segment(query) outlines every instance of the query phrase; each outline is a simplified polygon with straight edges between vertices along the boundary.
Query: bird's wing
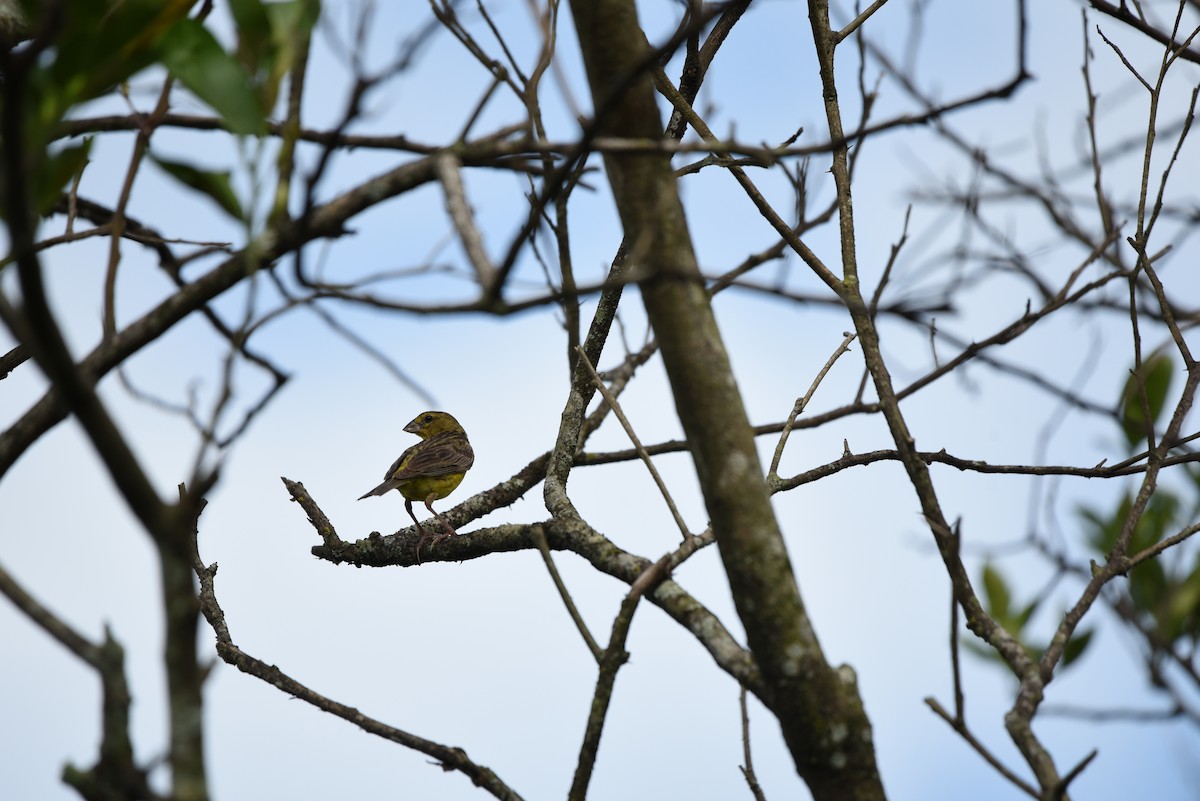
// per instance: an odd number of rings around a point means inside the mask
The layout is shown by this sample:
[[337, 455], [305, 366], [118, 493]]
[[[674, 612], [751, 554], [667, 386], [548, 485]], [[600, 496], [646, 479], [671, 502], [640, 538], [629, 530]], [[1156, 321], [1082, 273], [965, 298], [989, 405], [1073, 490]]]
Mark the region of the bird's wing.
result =
[[438, 476], [466, 472], [473, 464], [473, 451], [467, 439], [461, 432], [444, 432], [433, 436], [409, 448], [394, 465], [386, 478], [397, 480], [422, 476]]
[[[401, 455], [388, 469], [385, 473], [383, 482], [372, 489], [359, 498], [359, 501], [368, 497], [382, 495], [398, 486], [394, 477], [400, 471], [401, 467], [406, 461], [419, 447], [423, 443], [419, 443], [405, 450]], [[405, 477], [401, 474], [401, 478]]]
[[392, 479], [401, 468], [420, 447], [424, 443], [417, 443], [404, 451], [386, 471], [384, 477], [385, 482]]

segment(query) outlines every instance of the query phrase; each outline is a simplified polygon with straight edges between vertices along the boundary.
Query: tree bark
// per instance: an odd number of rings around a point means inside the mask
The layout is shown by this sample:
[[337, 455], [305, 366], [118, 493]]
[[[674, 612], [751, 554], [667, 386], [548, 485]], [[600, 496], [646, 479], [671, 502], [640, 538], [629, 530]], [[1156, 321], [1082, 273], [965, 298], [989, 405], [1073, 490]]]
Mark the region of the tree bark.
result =
[[[850, 668], [833, 669], [825, 659], [802, 602], [779, 526], [774, 516], [750, 426], [695, 257], [669, 157], [658, 154], [608, 154], [604, 161], [625, 232], [632, 277], [637, 281], [660, 347], [681, 422], [686, 434], [739, 616], [765, 681], [761, 699], [777, 717], [799, 773], [817, 801], [863, 801], [885, 798], [874, 756], [871, 730]], [[596, 136], [660, 139], [662, 127], [649, 70], [659, 61], [640, 28], [632, 0], [574, 0], [571, 4], [593, 98]]]

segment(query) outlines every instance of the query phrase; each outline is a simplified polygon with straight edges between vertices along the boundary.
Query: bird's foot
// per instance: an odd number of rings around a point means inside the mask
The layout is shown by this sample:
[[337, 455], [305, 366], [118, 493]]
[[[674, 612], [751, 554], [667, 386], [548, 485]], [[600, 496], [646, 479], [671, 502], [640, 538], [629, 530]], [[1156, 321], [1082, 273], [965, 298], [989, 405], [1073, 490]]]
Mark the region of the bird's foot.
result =
[[421, 552], [424, 545], [428, 542], [432, 546], [450, 538], [458, 536], [456, 531], [451, 528], [447, 528], [443, 533], [437, 534], [426, 534], [425, 532], [418, 542], [417, 547], [417, 563], [421, 564]]
[[444, 533], [436, 534], [430, 534], [422, 531], [422, 535], [418, 541], [416, 551], [416, 561], [418, 565], [422, 563], [421, 553], [427, 542], [432, 546], [450, 538], [457, 536], [457, 532], [452, 529], [447, 529]]

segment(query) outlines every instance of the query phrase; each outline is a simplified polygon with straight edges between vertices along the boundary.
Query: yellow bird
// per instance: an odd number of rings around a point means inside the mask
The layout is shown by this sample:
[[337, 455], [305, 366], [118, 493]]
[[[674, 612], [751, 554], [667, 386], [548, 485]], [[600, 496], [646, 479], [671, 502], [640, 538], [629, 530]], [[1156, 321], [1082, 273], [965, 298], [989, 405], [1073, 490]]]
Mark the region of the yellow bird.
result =
[[[421, 441], [406, 449], [387, 471], [383, 482], [358, 499], [381, 495], [396, 488], [405, 499], [405, 507], [421, 535], [417, 548], [417, 560], [419, 564], [422, 545], [432, 538], [435, 543], [458, 534], [442, 516], [432, 508], [432, 502], [446, 497], [457, 488], [473, 464], [474, 456], [465, 431], [452, 415], [439, 411], [428, 411], [420, 414], [404, 427], [404, 431], [417, 435]], [[422, 501], [426, 507], [443, 525], [446, 533], [436, 536], [427, 534], [413, 512], [412, 501]]]

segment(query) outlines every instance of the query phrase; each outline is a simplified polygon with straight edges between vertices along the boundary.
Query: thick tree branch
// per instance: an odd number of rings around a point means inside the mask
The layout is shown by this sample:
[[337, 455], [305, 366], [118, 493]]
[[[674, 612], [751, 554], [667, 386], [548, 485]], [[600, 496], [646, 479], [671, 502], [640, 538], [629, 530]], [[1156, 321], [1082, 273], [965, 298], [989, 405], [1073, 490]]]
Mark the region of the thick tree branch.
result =
[[[423, 554], [423, 563], [438, 561], [455, 562], [484, 557], [494, 553], [537, 548], [537, 535], [543, 536], [550, 549], [575, 553], [601, 572], [631, 585], [653, 564], [648, 560], [625, 551], [581, 520], [570, 518], [553, 518], [540, 523], [504, 525], [476, 530], [440, 543], [430, 554]], [[749, 652], [742, 648], [714, 614], [672, 580], [668, 579], [657, 585], [648, 598], [697, 639], [723, 670], [760, 697], [765, 693], [761, 675]], [[354, 542], [344, 541], [301, 483], [284, 478], [283, 482], [291, 496], [303, 509], [324, 543], [311, 548], [315, 556], [334, 563], [376, 567], [417, 565], [415, 550], [419, 536], [414, 526], [386, 536], [375, 532]], [[712, 542], [707, 533], [692, 538], [674, 553], [670, 567], [676, 566], [699, 548]], [[462, 518], [451, 517], [458, 510], [474, 502], [468, 501], [444, 514], [458, 526]], [[482, 494], [501, 491], [502, 485]]]
[[[737, 608], [765, 685], [764, 703], [777, 715], [798, 770], [817, 799], [877, 799], [883, 797], [867, 720], [849, 671], [836, 671], [826, 662], [806, 614], [770, 502], [748, 422], [695, 259], [669, 160], [654, 156], [608, 156], [604, 159], [648, 315], [655, 331]], [[592, 91], [598, 135], [653, 137], [660, 128], [652, 79], [646, 67], [651, 49], [639, 27], [633, 2], [576, 0], [571, 6]]]

